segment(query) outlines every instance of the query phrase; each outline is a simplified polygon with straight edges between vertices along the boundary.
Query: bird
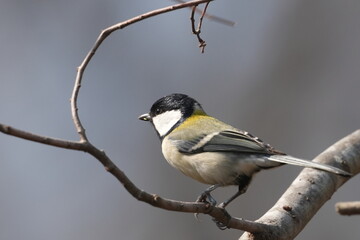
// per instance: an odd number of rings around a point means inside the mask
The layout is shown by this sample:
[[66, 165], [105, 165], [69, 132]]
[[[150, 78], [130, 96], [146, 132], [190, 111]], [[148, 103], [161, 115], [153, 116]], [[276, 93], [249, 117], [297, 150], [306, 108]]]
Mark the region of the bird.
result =
[[324, 171], [343, 176], [352, 176], [347, 172], [335, 167], [294, 157], [276, 149], [248, 132], [238, 129], [211, 116], [207, 115], [200, 103], [187, 95], [179, 93], [173, 93], [157, 100], [151, 107], [149, 112], [139, 116], [139, 120], [148, 121], [153, 125], [160, 140], [163, 155], [169, 164], [187, 176], [202, 183], [210, 185], [195, 201], [209, 203], [215, 206], [218, 202], [211, 196], [211, 192], [220, 187], [235, 185], [239, 186], [237, 192], [229, 198], [217, 206], [224, 209], [235, 199], [246, 191], [254, 175], [259, 171], [276, 167], [286, 164], [295, 165]]

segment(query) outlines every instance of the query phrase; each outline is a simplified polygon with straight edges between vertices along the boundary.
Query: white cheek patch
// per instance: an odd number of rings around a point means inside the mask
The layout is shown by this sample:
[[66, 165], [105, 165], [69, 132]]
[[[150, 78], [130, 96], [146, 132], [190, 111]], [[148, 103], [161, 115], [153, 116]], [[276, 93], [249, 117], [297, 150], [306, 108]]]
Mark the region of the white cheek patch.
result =
[[181, 119], [182, 115], [180, 110], [172, 110], [160, 114], [152, 118], [152, 121], [155, 127], [160, 136], [163, 136]]

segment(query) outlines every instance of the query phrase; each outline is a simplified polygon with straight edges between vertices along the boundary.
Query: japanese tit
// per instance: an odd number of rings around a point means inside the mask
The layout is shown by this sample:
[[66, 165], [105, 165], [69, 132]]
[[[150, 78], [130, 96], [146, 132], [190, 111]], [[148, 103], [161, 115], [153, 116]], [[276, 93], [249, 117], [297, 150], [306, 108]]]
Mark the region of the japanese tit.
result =
[[200, 104], [195, 100], [187, 95], [175, 93], [159, 99], [152, 106], [149, 113], [139, 116], [139, 120], [150, 121], [154, 127], [161, 141], [162, 152], [168, 163], [186, 175], [200, 182], [211, 185], [198, 197], [197, 201], [202, 202], [209, 202], [215, 206], [216, 200], [209, 194], [219, 186], [238, 185], [238, 191], [230, 198], [218, 206], [224, 208], [232, 201], [240, 195], [245, 192], [254, 174], [263, 169], [268, 169], [285, 164], [289, 164], [318, 169], [332, 173], [350, 177], [351, 174], [335, 167], [319, 163], [307, 161], [293, 157], [275, 149], [258, 138], [245, 131], [240, 130], [206, 114]]

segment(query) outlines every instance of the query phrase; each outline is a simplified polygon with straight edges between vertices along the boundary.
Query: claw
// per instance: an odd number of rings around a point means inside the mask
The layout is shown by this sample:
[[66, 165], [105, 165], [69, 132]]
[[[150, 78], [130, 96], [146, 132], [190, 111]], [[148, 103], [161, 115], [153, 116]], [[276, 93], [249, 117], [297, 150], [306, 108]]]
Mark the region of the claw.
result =
[[224, 202], [220, 203], [217, 207], [224, 209], [225, 209], [225, 205], [226, 206]]
[[207, 196], [206, 192], [203, 192], [201, 195], [200, 194], [196, 200], [196, 202], [208, 203], [207, 202]]
[[223, 223], [220, 222], [213, 218], [214, 219], [212, 219], [220, 230], [225, 230], [229, 227]]
[[207, 195], [207, 198], [209, 202], [212, 206], [216, 206], [217, 202], [210, 194], [209, 192]]
[[[205, 192], [201, 194], [201, 196], [200, 194], [196, 200], [196, 202], [206, 203], [210, 203], [207, 201], [207, 196]], [[194, 216], [197, 221], [200, 221], [198, 217], [199, 215], [199, 213], [194, 213]]]
[[[196, 200], [196, 202], [207, 203], [208, 203], [212, 206], [216, 206], [216, 200], [211, 196], [210, 192], [216, 189], [219, 185], [213, 185], [208, 188], [202, 193], [200, 194]], [[199, 216], [199, 213], [195, 213], [194, 215], [195, 219], [199, 221], [198, 214]]]
[[196, 202], [209, 203], [213, 206], [215, 206], [217, 202], [216, 201], [211, 195], [209, 192], [206, 191], [204, 192], [200, 195], [198, 197], [196, 200]]
[[196, 220], [200, 222], [200, 220], [198, 216], [199, 216], [199, 213], [194, 213], [194, 216]]
[[196, 200], [196, 202], [207, 203], [212, 204], [210, 205], [215, 206], [217, 202], [210, 194], [211, 193], [205, 192], [204, 191], [201, 195], [200, 194]]

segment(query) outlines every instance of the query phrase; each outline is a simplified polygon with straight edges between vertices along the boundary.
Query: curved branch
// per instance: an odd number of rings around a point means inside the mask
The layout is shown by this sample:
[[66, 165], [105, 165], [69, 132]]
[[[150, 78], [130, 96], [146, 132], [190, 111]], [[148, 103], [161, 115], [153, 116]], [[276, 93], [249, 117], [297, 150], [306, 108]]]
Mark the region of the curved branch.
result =
[[[217, 16], [206, 13], [202, 13], [204, 12], [198, 9], [195, 9], [195, 13], [196, 12], [200, 14], [204, 14], [204, 18], [205, 17], [210, 20], [212, 20], [225, 25], [232, 27], [237, 23], [235, 22], [230, 20]], [[180, 3], [185, 3], [185, 1], [181, 0], [173, 0]]]
[[[269, 231], [264, 231], [255, 234], [249, 233], [245, 233], [241, 236], [240, 240], [257, 239], [293, 239], [306, 225], [326, 201], [328, 201], [338, 188], [351, 178], [344, 177], [326, 172], [312, 169], [304, 169], [295, 180], [274, 206], [258, 220], [256, 222], [262, 223], [274, 227]], [[355, 175], [360, 172], [360, 131], [359, 129], [331, 146], [313, 160], [335, 166], [345, 170]]]
[[[202, 203], [177, 201], [163, 198], [155, 194], [148, 193], [138, 188], [113, 162], [104, 151], [100, 150], [88, 142], [76, 142], [46, 137], [39, 135], [16, 129], [12, 127], [0, 124], [0, 132], [10, 135], [28, 140], [66, 149], [79, 150], [86, 152], [90, 154], [103, 164], [104, 168], [123, 184], [124, 188], [135, 198], [156, 207], [172, 211], [208, 214], [220, 222], [231, 228], [247, 231], [252, 234], [244, 234], [241, 239], [291, 239], [297, 235], [318, 210], [331, 196], [339, 187], [349, 179], [344, 177], [321, 171], [310, 169], [305, 169], [301, 173], [275, 205], [261, 218], [255, 222], [232, 217], [223, 209]], [[354, 174], [360, 173], [360, 129], [330, 147], [314, 160], [332, 165], [340, 165], [348, 171]]]
[[[102, 31], [94, 45], [81, 64], [78, 69], [75, 84], [71, 98], [71, 110], [74, 123], [80, 137], [80, 141], [71, 141], [47, 137], [20, 130], [6, 125], [0, 124], [0, 132], [17, 137], [36, 142], [62, 148], [84, 151], [90, 154], [103, 164], [106, 170], [119, 180], [130, 194], [139, 200], [160, 208], [172, 211], [175, 211], [207, 214], [229, 227], [253, 233], [244, 235], [241, 239], [290, 239], [296, 236], [317, 211], [345, 181], [349, 179], [340, 176], [310, 169], [305, 169], [293, 183], [272, 209], [256, 222], [249, 221], [232, 217], [223, 209], [204, 203], [185, 202], [162, 198], [154, 194], [148, 193], [140, 189], [131, 182], [128, 178], [111, 160], [104, 152], [92, 145], [86, 137], [85, 130], [80, 120], [78, 113], [77, 101], [83, 75], [86, 67], [101, 44], [110, 34], [116, 30], [121, 29], [147, 18], [182, 8], [208, 2], [213, 0], [197, 0], [153, 11], [112, 26]], [[314, 160], [334, 165], [341, 165], [340, 168], [346, 167], [348, 172], [356, 174], [360, 171], [360, 131], [357, 131], [332, 146]]]
[[104, 168], [114, 176], [134, 198], [147, 203], [155, 207], [161, 208], [166, 210], [183, 212], [208, 214], [216, 219], [232, 228], [238, 229], [251, 232], [258, 232], [267, 227], [263, 224], [245, 220], [231, 217], [226, 211], [220, 208], [212, 206], [210, 204], [191, 202], [186, 202], [167, 199], [161, 197], [155, 194], [148, 193], [140, 189], [128, 178], [124, 172], [120, 170], [106, 154], [105, 152], [97, 148], [88, 142], [77, 142], [59, 139], [43, 136], [17, 129], [7, 125], [0, 124], [0, 132], [13, 136], [31, 141], [40, 143], [56, 147], [81, 151], [87, 152], [103, 164]]
[[81, 142], [88, 142], [87, 135], [86, 137], [85, 129], [82, 124], [79, 117], [78, 112], [77, 101], [82, 81], [83, 74], [88, 64], [89, 63], [99, 47], [106, 38], [113, 32], [117, 30], [122, 29], [128, 26], [148, 18], [168, 12], [205, 3], [208, 3], [214, 0], [195, 0], [184, 3], [182, 3], [159, 9], [143, 14], [120, 23], [116, 24], [105, 29], [101, 32], [96, 41], [94, 45], [91, 49], [86, 56], [83, 61], [77, 69], [77, 73], [75, 83], [70, 101], [71, 103], [71, 112], [75, 127], [80, 137]]

